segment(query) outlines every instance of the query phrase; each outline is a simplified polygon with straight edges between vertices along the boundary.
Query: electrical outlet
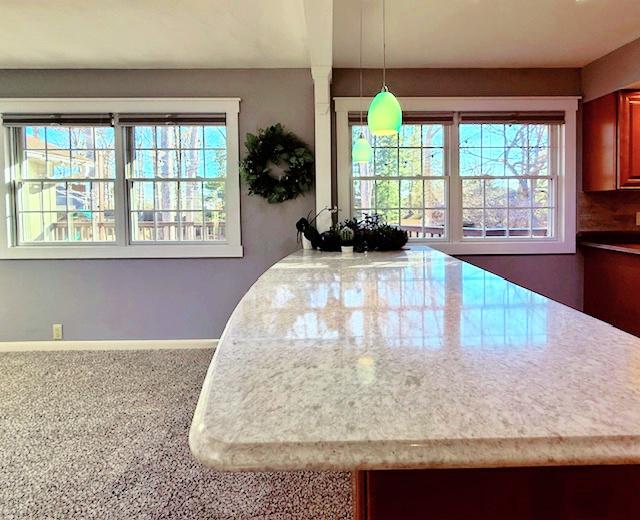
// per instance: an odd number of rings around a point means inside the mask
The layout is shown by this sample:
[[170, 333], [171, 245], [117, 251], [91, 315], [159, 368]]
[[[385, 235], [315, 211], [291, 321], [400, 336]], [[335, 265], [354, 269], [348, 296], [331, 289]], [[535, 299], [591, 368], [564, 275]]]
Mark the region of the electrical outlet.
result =
[[63, 325], [61, 324], [53, 324], [52, 327], [52, 331], [53, 339], [56, 340], [62, 340], [63, 338]]
[[636, 212], [636, 226], [640, 226], [640, 212]]

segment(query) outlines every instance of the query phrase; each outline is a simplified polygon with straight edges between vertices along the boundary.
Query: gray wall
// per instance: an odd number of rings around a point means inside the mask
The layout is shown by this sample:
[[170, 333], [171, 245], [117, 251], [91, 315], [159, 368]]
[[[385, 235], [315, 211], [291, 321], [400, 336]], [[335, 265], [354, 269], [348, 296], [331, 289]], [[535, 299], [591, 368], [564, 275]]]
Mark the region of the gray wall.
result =
[[[508, 96], [581, 95], [580, 69], [559, 69], [395, 69], [387, 71], [387, 82], [391, 91], [400, 96]], [[461, 256], [460, 258], [551, 298], [578, 309], [582, 309], [582, 291], [583, 283], [582, 258], [577, 255], [487, 255]], [[333, 75], [332, 96], [358, 96], [358, 69], [335, 69]], [[380, 89], [381, 71], [368, 68], [363, 74], [364, 92], [374, 92]], [[580, 153], [578, 149], [578, 169], [580, 169]]]
[[633, 87], [637, 88], [640, 84], [640, 39], [637, 39], [590, 63], [582, 69], [582, 89], [585, 102], [620, 89]]
[[[294, 225], [297, 219], [315, 207], [313, 191], [299, 199], [271, 206], [260, 198], [248, 196], [243, 185], [241, 204], [244, 259], [40, 260], [0, 261], [0, 341], [51, 339], [51, 323], [64, 323], [65, 340], [124, 339], [218, 338], [235, 304], [260, 274], [272, 264], [297, 248]], [[62, 97], [195, 96], [242, 97], [239, 123], [241, 144], [246, 133], [276, 122], [281, 122], [312, 147], [314, 134], [313, 86], [309, 70], [112, 70], [18, 71], [0, 70], [0, 97]]]

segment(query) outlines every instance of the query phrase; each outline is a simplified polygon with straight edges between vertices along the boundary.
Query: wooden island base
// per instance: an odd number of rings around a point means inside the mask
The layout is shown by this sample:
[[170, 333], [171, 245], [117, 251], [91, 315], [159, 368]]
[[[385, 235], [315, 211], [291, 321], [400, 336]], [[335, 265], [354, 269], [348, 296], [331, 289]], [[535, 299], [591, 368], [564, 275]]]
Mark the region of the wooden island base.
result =
[[600, 520], [629, 520], [640, 519], [640, 465], [619, 465], [615, 466], [582, 466], [513, 468], [402, 470], [360, 471], [353, 474], [355, 520]]

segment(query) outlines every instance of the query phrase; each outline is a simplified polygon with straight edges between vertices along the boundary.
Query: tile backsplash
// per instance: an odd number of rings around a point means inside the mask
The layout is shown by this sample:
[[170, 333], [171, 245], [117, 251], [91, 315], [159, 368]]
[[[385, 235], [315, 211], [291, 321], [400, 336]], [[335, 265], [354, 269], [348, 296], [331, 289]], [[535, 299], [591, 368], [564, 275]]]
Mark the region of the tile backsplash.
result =
[[636, 225], [636, 212], [640, 212], [640, 190], [638, 191], [618, 191], [589, 193], [579, 192], [577, 201], [578, 209], [578, 231], [640, 231], [640, 227]]

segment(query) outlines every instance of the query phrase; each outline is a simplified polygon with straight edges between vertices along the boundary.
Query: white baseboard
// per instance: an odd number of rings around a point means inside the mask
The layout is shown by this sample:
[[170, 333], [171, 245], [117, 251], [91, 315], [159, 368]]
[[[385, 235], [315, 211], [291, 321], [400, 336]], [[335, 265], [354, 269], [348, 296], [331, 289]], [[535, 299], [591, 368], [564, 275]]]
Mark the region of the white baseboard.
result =
[[143, 350], [166, 349], [215, 349], [218, 339], [189, 339], [179, 340], [173, 339], [171, 340], [108, 340], [86, 341], [69, 341], [65, 340], [53, 341], [30, 341], [0, 342], [0, 352], [39, 351], [94, 350]]

